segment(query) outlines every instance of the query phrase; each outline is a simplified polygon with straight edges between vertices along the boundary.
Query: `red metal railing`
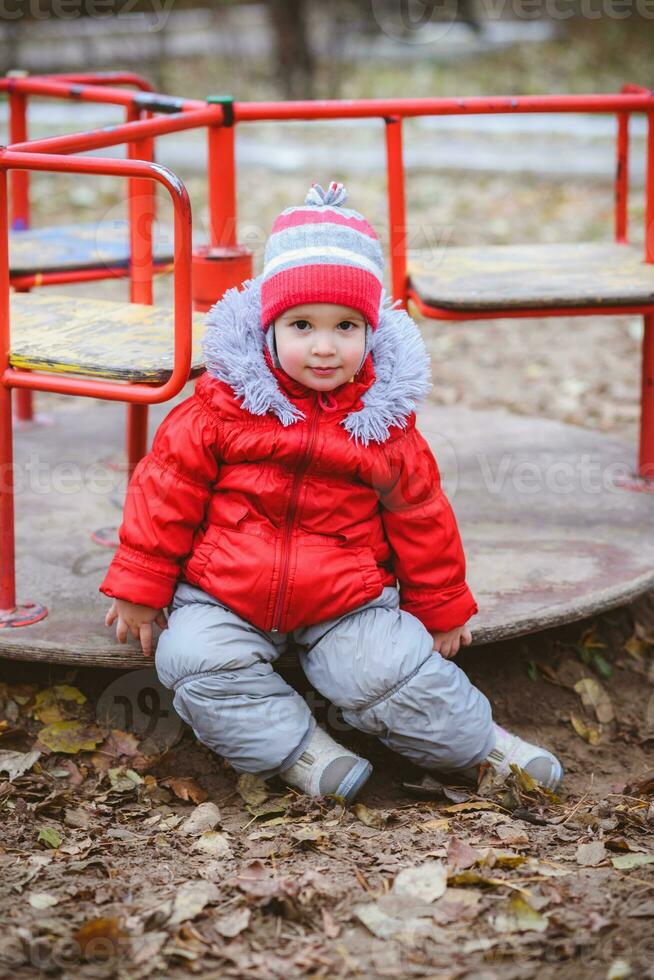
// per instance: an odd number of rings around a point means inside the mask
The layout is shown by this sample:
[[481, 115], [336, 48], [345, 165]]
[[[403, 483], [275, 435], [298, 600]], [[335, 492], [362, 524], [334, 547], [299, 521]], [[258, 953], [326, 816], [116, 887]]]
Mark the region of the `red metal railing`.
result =
[[[12, 73], [5, 79], [9, 92], [9, 125], [10, 145], [26, 143], [28, 138], [27, 123], [28, 94], [17, 90], [15, 84], [16, 78], [25, 77], [24, 73]], [[16, 290], [25, 292], [35, 286], [76, 282], [84, 280], [106, 278], [115, 274], [115, 269], [86, 271], [82, 274], [66, 272], [17, 276], [12, 276], [11, 283]], [[29, 170], [13, 171], [10, 176], [11, 194], [11, 226], [13, 230], [28, 229], [30, 224], [29, 189]], [[154, 89], [148, 80], [131, 72], [94, 73], [90, 72], [58, 76], [59, 80], [98, 86], [109, 85], [130, 85], [144, 92], [150, 92]], [[15, 412], [18, 419], [25, 422], [34, 418], [32, 393], [29, 389], [16, 392]], [[130, 407], [128, 411], [128, 434], [137, 427], [136, 420], [130, 422], [130, 413], [137, 410]], [[129, 270], [120, 269], [119, 273], [121, 277], [129, 274]], [[143, 159], [153, 159], [146, 152], [144, 147]], [[143, 431], [143, 423], [140, 419], [138, 429]]]
[[[16, 607], [13, 496], [12, 388], [38, 390], [127, 402], [140, 406], [163, 402], [175, 396], [188, 380], [191, 365], [192, 343], [191, 260], [192, 219], [190, 202], [185, 186], [175, 174], [159, 165], [142, 161], [76, 157], [20, 152], [2, 149], [0, 153], [0, 471], [4, 477], [0, 489], [0, 546], [2, 550], [2, 566], [0, 572], [0, 613], [8, 613]], [[163, 385], [124, 384], [91, 379], [70, 377], [14, 368], [8, 363], [11, 346], [10, 327], [10, 289], [8, 235], [9, 213], [7, 172], [20, 169], [32, 171], [118, 176], [133, 180], [154, 180], [166, 189], [172, 199], [174, 212], [174, 361], [171, 375]]]

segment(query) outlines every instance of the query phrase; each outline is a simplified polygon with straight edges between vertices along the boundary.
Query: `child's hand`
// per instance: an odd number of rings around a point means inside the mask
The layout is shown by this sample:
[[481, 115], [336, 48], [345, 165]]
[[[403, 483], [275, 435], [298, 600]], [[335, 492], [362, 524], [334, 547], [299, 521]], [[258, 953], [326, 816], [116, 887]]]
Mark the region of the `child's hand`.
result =
[[140, 640], [144, 656], [149, 657], [152, 653], [152, 621], [156, 622], [162, 630], [167, 628], [167, 622], [164, 612], [145, 605], [141, 605], [122, 599], [114, 599], [105, 619], [105, 625], [109, 627], [117, 620], [116, 631], [117, 640], [123, 644], [127, 642], [127, 635], [128, 629], [134, 637]]
[[461, 626], [453, 629], [447, 632], [433, 632], [434, 647], [444, 658], [449, 659], [453, 658], [458, 653], [460, 644], [466, 645], [470, 645], [472, 641], [472, 635], [470, 630], [466, 626]]

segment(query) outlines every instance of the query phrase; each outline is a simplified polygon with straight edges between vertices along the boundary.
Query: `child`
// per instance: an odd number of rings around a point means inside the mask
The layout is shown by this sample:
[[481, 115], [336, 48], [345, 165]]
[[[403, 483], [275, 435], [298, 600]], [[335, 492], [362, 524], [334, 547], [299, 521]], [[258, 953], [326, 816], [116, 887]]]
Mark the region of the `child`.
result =
[[314, 183], [302, 206], [286, 208], [276, 219], [266, 247], [262, 275], [228, 291], [208, 314], [204, 349], [208, 368], [190, 397], [170, 411], [130, 480], [118, 549], [100, 589], [114, 600], [105, 620], [125, 643], [128, 628], [150, 654], [153, 621], [162, 627], [155, 664], [162, 683], [175, 691], [174, 706], [202, 742], [228, 760], [236, 771], [280, 776], [290, 785], [313, 796], [335, 793], [352, 801], [371, 773], [371, 764], [340, 745], [316, 724], [305, 700], [274, 671], [273, 664], [293, 638], [309, 682], [339, 708], [346, 721], [425, 769], [453, 771], [472, 778], [483, 760], [505, 774], [513, 761], [547, 786], [555, 789], [564, 772], [553, 754], [512, 735], [493, 723], [489, 701], [450, 659], [473, 639], [466, 623], [478, 608], [465, 580], [465, 558], [453, 511], [441, 488], [437, 461], [416, 426], [415, 406], [431, 387], [429, 358], [417, 325], [403, 309], [394, 308], [382, 289], [383, 256], [377, 235], [360, 213], [343, 207], [347, 192], [333, 181], [326, 192]]

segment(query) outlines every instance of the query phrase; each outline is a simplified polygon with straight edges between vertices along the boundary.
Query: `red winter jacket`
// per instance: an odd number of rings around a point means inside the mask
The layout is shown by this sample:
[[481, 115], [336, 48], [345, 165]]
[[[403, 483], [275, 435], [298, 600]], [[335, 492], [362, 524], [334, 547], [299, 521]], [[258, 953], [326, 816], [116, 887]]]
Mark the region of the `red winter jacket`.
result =
[[465, 559], [455, 517], [441, 486], [438, 467], [430, 448], [416, 426], [415, 404], [431, 387], [429, 358], [416, 323], [384, 296], [372, 349], [354, 380], [323, 394], [299, 384], [274, 365], [259, 322], [260, 279], [253, 279], [242, 290], [230, 289], [208, 314], [204, 348], [208, 370], [197, 382], [194, 394], [171, 410], [157, 430], [150, 453], [137, 464], [128, 488], [119, 546], [99, 591], [158, 609], [169, 605], [179, 576], [205, 590], [260, 629], [286, 632], [345, 613], [378, 596], [385, 586], [399, 583], [401, 607], [418, 617], [429, 631], [445, 631], [464, 624], [478, 609], [465, 580]]

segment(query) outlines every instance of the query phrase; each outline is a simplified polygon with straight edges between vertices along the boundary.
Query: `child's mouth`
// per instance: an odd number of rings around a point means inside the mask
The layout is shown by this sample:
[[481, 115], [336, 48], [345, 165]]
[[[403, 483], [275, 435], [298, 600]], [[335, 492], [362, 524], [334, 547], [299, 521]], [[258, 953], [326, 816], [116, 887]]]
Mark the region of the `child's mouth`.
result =
[[335, 367], [331, 368], [317, 368], [313, 367], [309, 369], [319, 376], [326, 376], [330, 375], [334, 373], [339, 369]]

